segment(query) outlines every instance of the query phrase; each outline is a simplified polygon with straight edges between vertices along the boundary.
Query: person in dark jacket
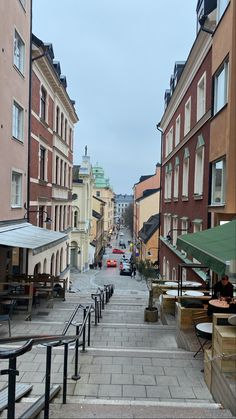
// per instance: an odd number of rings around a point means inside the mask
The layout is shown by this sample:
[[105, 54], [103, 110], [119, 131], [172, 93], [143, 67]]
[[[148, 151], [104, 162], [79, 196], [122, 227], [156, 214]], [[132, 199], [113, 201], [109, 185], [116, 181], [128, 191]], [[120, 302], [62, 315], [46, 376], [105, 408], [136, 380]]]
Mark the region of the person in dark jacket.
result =
[[222, 297], [224, 298], [231, 297], [232, 299], [233, 295], [233, 286], [231, 282], [229, 280], [228, 275], [227, 277], [226, 275], [222, 277], [221, 280], [216, 283], [213, 290], [213, 298], [217, 298]]

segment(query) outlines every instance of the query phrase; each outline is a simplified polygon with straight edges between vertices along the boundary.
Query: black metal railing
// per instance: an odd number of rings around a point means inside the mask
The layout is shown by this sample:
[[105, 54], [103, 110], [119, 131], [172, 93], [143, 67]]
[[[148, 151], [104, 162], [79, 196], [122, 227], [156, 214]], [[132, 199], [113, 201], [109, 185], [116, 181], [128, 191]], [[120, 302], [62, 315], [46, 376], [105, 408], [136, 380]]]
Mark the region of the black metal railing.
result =
[[[94, 324], [97, 326], [101, 317], [102, 310], [113, 294], [114, 288], [112, 284], [104, 285], [104, 289], [98, 288], [97, 293], [92, 294], [95, 304], [90, 304], [86, 306], [79, 304], [76, 307], [66, 325], [61, 335], [41, 335], [19, 336], [8, 338], [4, 338], [0, 339], [0, 345], [16, 342], [22, 342], [26, 341], [22, 346], [16, 349], [6, 350], [0, 350], [0, 360], [9, 360], [9, 368], [0, 371], [0, 375], [8, 375], [8, 396], [7, 419], [15, 419], [16, 385], [16, 376], [20, 374], [17, 368], [17, 358], [29, 351], [37, 344], [43, 344], [46, 348], [45, 392], [44, 405], [44, 419], [49, 419], [50, 392], [51, 384], [51, 371], [52, 351], [53, 347], [64, 346], [63, 376], [62, 380], [63, 384], [62, 396], [63, 404], [66, 404], [67, 392], [68, 358], [69, 345], [75, 342], [75, 367], [73, 376], [71, 377], [74, 381], [80, 379], [79, 370], [79, 347], [82, 347], [81, 352], [86, 352], [86, 342], [88, 347], [90, 346], [91, 326], [91, 317], [94, 312]], [[83, 311], [82, 316], [82, 320], [79, 324], [73, 320], [80, 309]], [[74, 335], [66, 335], [70, 326], [75, 326], [76, 330]]]

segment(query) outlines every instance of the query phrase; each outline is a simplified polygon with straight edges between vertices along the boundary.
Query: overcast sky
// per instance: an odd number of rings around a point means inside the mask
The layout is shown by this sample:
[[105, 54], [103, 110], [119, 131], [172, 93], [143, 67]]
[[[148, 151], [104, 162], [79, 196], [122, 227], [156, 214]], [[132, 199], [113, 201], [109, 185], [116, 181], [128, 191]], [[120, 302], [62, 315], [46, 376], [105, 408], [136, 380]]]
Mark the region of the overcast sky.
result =
[[169, 80], [174, 68], [175, 61], [185, 61], [196, 35], [196, 0], [33, 0], [33, 33], [44, 42], [52, 42], [56, 61], [60, 61], [62, 74], [67, 75], [67, 90], [71, 98], [76, 101], [76, 110], [80, 120], [77, 124], [75, 132], [74, 164], [79, 164], [86, 144], [93, 166], [97, 163], [103, 167], [115, 193], [132, 193], [133, 184], [138, 182], [140, 175], [154, 174], [156, 163], [160, 161], [160, 135], [155, 126], [162, 117], [164, 106], [164, 91], [169, 88]]

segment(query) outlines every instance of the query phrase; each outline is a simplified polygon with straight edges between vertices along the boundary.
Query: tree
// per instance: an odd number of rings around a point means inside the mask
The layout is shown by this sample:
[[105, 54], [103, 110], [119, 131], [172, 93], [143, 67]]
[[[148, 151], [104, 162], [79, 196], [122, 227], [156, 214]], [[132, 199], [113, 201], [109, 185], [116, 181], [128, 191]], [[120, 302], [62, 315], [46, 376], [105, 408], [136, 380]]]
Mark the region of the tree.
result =
[[134, 210], [133, 203], [131, 203], [127, 208], [126, 206], [123, 216], [124, 222], [125, 224], [128, 228], [130, 231], [132, 237], [133, 235], [133, 218]]
[[144, 317], [145, 321], [157, 321], [158, 317], [158, 311], [156, 307], [154, 305], [153, 296], [152, 279], [156, 278], [157, 276], [157, 272], [155, 268], [153, 266], [150, 260], [146, 259], [144, 261], [142, 260], [141, 259], [138, 263], [138, 269], [141, 276], [145, 278], [148, 290], [149, 291], [148, 306], [145, 310], [145, 314]]

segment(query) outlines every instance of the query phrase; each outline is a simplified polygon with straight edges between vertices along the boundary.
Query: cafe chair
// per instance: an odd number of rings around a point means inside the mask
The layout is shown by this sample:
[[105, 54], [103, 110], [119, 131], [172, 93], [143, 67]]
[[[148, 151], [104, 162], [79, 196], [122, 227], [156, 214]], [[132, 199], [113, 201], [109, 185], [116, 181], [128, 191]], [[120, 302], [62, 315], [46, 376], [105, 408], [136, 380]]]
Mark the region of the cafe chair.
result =
[[211, 320], [210, 322], [206, 310], [201, 310], [193, 312], [192, 316], [195, 333], [197, 340], [199, 344], [199, 348], [193, 356], [196, 357], [198, 353], [203, 352], [204, 352], [204, 347], [211, 342], [212, 338], [212, 336], [213, 326]]
[[4, 303], [1, 303], [2, 307], [8, 311], [8, 312], [4, 314], [0, 314], [0, 323], [5, 321], [8, 322], [9, 333], [9, 337], [11, 337], [11, 319], [14, 307], [16, 303], [16, 301], [14, 300], [8, 300]]

